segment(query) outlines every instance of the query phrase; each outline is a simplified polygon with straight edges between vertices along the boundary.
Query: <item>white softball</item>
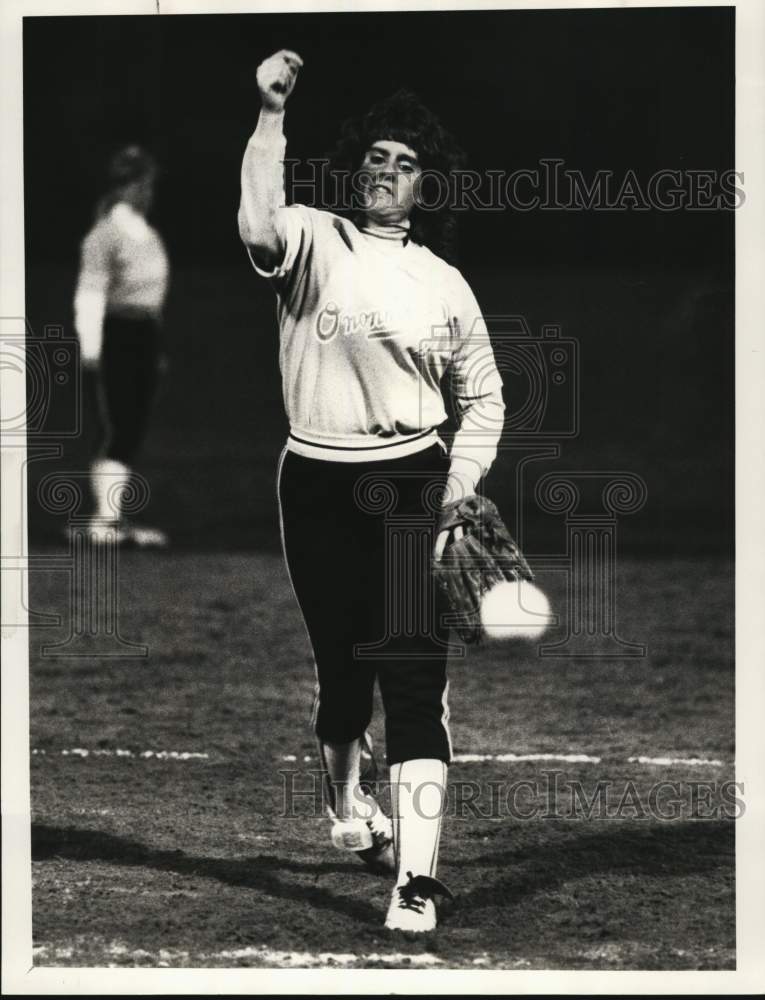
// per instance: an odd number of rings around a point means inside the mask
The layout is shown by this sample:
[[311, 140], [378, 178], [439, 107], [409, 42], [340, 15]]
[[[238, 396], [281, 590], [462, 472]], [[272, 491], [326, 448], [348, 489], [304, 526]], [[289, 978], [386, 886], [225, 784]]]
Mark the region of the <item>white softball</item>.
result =
[[512, 638], [537, 639], [542, 635], [553, 621], [549, 602], [545, 594], [531, 582], [522, 581], [506, 581], [496, 584], [483, 596], [481, 604], [481, 622], [488, 637], [494, 639], [508, 639]]

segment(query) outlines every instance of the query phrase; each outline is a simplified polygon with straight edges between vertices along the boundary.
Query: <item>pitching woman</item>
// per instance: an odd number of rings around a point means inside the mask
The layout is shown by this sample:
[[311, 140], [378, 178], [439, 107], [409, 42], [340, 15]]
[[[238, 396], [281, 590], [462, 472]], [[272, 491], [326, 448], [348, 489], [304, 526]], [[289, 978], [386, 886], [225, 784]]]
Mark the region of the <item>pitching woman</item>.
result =
[[134, 461], [143, 442], [156, 389], [160, 357], [160, 325], [168, 282], [168, 260], [161, 237], [146, 219], [154, 197], [156, 165], [152, 157], [138, 146], [128, 146], [117, 153], [109, 164], [109, 190], [97, 207], [95, 223], [82, 242], [80, 272], [74, 301], [75, 327], [79, 338], [82, 364], [95, 386], [104, 438], [99, 456], [91, 464], [91, 481], [96, 505], [90, 531], [94, 538], [109, 537], [143, 546], [163, 546], [168, 539], [159, 530], [127, 525], [120, 515], [120, 498], [127, 486]]
[[[313, 723], [332, 789], [333, 843], [383, 867], [389, 863], [397, 876], [385, 925], [393, 930], [430, 931], [437, 923], [433, 896], [449, 891], [435, 878], [450, 746], [446, 652], [448, 634], [434, 605], [429, 558], [442, 549], [447, 537], [436, 529], [439, 505], [472, 492], [493, 461], [504, 417], [500, 381], [478, 304], [461, 274], [443, 259], [452, 219], [447, 209], [426, 211], [421, 197], [429, 171], [449, 171], [458, 161], [456, 146], [432, 114], [411, 95], [399, 93], [345, 129], [339, 152], [352, 169], [358, 200], [349, 217], [299, 205], [285, 206], [283, 171], [286, 143], [283, 133], [284, 107], [303, 61], [284, 49], [258, 67], [262, 109], [242, 162], [239, 231], [256, 271], [270, 281], [277, 295], [283, 392], [290, 432], [279, 466], [278, 487], [286, 563], [314, 651], [317, 679]], [[372, 797], [361, 770], [376, 680], [383, 700], [393, 811], [392, 827]], [[447, 418], [444, 382], [449, 381], [459, 425], [448, 457], [436, 430]]]

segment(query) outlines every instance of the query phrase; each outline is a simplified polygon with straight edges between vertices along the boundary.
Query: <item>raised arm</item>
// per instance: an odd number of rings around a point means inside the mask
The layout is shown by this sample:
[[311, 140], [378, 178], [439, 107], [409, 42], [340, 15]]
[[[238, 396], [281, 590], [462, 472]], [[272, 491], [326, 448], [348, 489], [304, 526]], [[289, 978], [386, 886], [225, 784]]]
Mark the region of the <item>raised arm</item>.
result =
[[241, 168], [241, 194], [238, 218], [240, 236], [258, 265], [266, 269], [277, 266], [284, 256], [285, 244], [280, 228], [277, 212], [285, 203], [283, 165], [286, 143], [283, 131], [284, 110], [286, 101], [294, 87], [299, 69], [303, 64], [299, 55], [288, 50], [280, 50], [260, 64], [257, 71], [257, 78], [262, 104], [257, 126], [246, 147]]

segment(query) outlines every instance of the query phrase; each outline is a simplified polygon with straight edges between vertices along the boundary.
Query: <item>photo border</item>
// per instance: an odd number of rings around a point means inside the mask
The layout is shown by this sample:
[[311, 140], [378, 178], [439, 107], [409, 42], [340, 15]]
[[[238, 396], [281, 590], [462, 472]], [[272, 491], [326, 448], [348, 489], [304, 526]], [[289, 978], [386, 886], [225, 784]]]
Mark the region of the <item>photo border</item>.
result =
[[[2, 992], [28, 994], [117, 993], [346, 994], [391, 992], [462, 994], [755, 993], [765, 990], [765, 960], [760, 944], [765, 938], [765, 867], [761, 858], [765, 832], [765, 754], [763, 640], [759, 625], [765, 593], [765, 534], [760, 506], [765, 498], [765, 377], [765, 128], [765, 4], [760, 0], [730, 0], [714, 3], [657, 0], [471, 3], [467, 0], [392, 2], [243, 3], [232, 0], [200, 2], [97, 0], [5, 0], [0, 11], [3, 156], [0, 163], [0, 316], [25, 316], [23, 187], [22, 18], [38, 16], [157, 14], [165, 15], [351, 11], [594, 9], [656, 7], [736, 7], [736, 168], [744, 172], [745, 202], [736, 215], [736, 780], [744, 784], [747, 810], [736, 823], [737, 970], [733, 971], [604, 971], [243, 969], [91, 969], [32, 967], [28, 629], [10, 626], [2, 629], [2, 864]], [[12, 554], [25, 521], [22, 508], [26, 491], [17, 488], [25, 466], [25, 447], [2, 441], [2, 555]], [[2, 574], [3, 619], [21, 621], [27, 606], [24, 573]], [[0, 371], [4, 413], [21, 413], [24, 407], [23, 381]]]

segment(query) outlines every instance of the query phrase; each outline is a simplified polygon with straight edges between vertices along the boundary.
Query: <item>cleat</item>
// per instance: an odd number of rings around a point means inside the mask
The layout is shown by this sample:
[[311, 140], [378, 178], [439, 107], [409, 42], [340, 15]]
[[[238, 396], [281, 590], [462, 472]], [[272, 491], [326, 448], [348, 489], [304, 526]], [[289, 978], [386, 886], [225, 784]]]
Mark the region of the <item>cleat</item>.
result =
[[383, 812], [377, 803], [375, 793], [378, 776], [378, 767], [374, 756], [371, 736], [366, 732], [362, 738], [361, 757], [361, 770], [359, 788], [370, 801], [371, 818], [357, 818], [342, 821], [329, 807], [328, 812], [333, 822], [331, 837], [333, 845], [338, 849], [354, 852], [371, 871], [378, 874], [393, 874], [395, 870], [392, 821]]
[[443, 883], [433, 877], [420, 875], [413, 877], [412, 872], [407, 872], [407, 882], [394, 888], [385, 924], [385, 929], [411, 934], [429, 933], [436, 929], [437, 923], [434, 896], [441, 895], [450, 900], [454, 899], [453, 895]]
[[347, 851], [355, 852], [371, 849], [373, 845], [372, 834], [365, 820], [359, 819], [343, 820], [337, 819], [333, 824], [331, 832], [332, 845], [337, 849]]
[[333, 824], [331, 832], [331, 841], [335, 848], [356, 853], [360, 859], [371, 871], [381, 874], [390, 874], [395, 870], [392, 823], [378, 808], [371, 819], [356, 818], [348, 820], [343, 820], [333, 815]]
[[371, 835], [372, 843], [370, 847], [357, 851], [359, 857], [370, 870], [379, 874], [392, 874], [395, 870], [395, 863], [393, 843], [393, 832], [392, 821], [378, 808], [371, 819], [364, 821]]

